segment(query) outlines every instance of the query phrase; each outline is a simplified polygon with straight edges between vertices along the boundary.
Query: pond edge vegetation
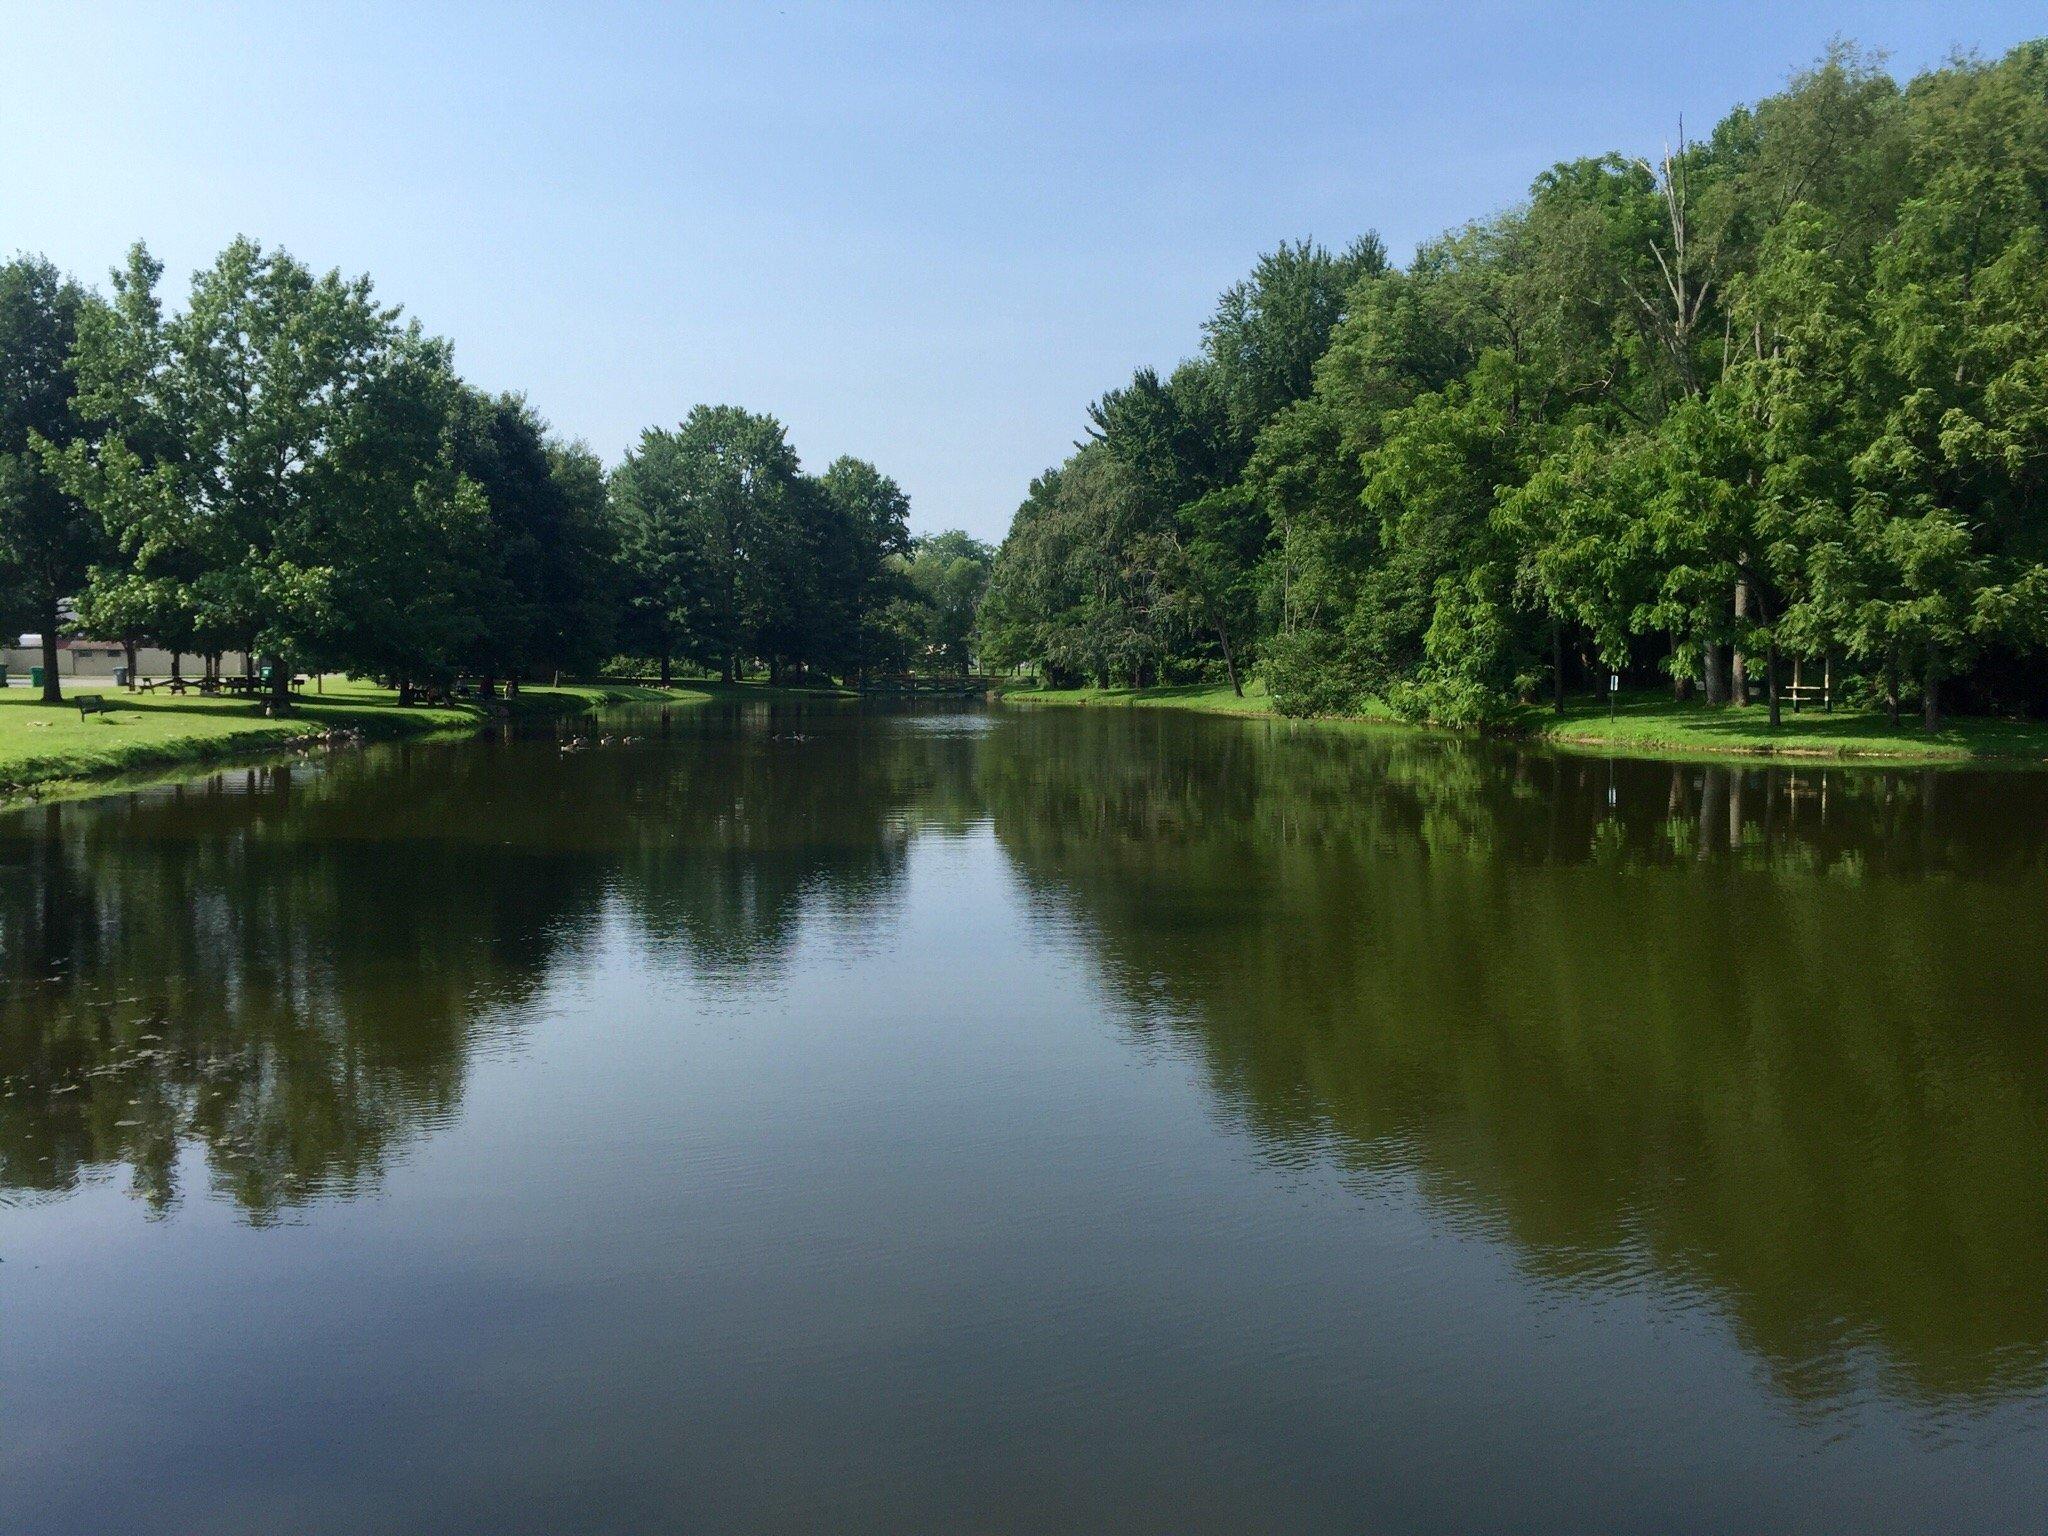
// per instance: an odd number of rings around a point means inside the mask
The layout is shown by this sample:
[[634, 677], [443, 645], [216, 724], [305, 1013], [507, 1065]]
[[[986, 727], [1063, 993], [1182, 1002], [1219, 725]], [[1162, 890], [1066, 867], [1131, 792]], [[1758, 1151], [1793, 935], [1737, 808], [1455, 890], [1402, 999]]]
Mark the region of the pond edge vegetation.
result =
[[[221, 766], [375, 742], [462, 738], [498, 725], [578, 716], [611, 707], [641, 704], [690, 705], [707, 702], [716, 687], [657, 687], [619, 682], [529, 687], [513, 699], [400, 708], [394, 691], [338, 681], [332, 692], [304, 697], [291, 716], [269, 718], [236, 701], [169, 702], [109, 692], [112, 707], [85, 720], [70, 702], [58, 707], [0, 692], [0, 810], [108, 793]], [[154, 723], [173, 711], [188, 712], [209, 729], [122, 741], [119, 729], [138, 720]], [[29, 731], [71, 726], [47, 751], [29, 739]]]
[[1761, 706], [1709, 708], [1640, 689], [1621, 694], [1611, 721], [1605, 702], [1572, 700], [1561, 717], [1547, 707], [1526, 706], [1482, 728], [1416, 721], [1372, 700], [1344, 715], [1288, 716], [1255, 680], [1239, 695], [1226, 684], [1165, 685], [1141, 688], [1002, 686], [993, 695], [1005, 704], [1036, 707], [1156, 708], [1252, 720], [1282, 721], [1307, 729], [1362, 727], [1498, 739], [1618, 758], [1719, 761], [1790, 760], [1861, 766], [2048, 766], [2048, 723], [1948, 716], [1933, 736], [1913, 726], [1893, 727], [1879, 711], [1849, 710], [1789, 712], [1774, 730]]
[[[1541, 169], [1523, 203], [1424, 243], [1403, 267], [1371, 232], [1334, 252], [1311, 239], [1282, 243], [1220, 297], [1195, 353], [1169, 371], [1146, 367], [1095, 400], [1076, 450], [1034, 482], [998, 555], [978, 622], [984, 665], [1067, 693], [1260, 680], [1280, 714], [1345, 718], [1385, 710], [1411, 721], [1566, 740], [1780, 755], [2039, 756], [2029, 722], [2048, 712], [2048, 41], [2033, 41], [1991, 61], [1967, 55], [1902, 83], [1874, 56], [1840, 43], [1778, 94], [1732, 111], [1701, 141], [1679, 135], [1657, 159], [1603, 153]], [[1671, 705], [1636, 704], [1608, 726], [1607, 691], [1648, 694], [1661, 680]], [[1820, 729], [1803, 712], [1824, 699], [1837, 707]], [[1898, 734], [1908, 710], [1924, 722], [1920, 742]]]

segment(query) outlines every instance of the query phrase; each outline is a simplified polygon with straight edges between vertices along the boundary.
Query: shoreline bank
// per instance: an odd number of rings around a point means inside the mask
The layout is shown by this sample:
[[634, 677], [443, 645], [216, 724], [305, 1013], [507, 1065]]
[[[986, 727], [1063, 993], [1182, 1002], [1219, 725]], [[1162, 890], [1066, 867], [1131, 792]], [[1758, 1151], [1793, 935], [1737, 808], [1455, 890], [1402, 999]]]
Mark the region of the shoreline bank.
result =
[[[314, 746], [466, 735], [509, 719], [516, 722], [582, 714], [613, 705], [637, 703], [699, 703], [710, 695], [684, 686], [667, 690], [630, 684], [600, 683], [527, 688], [509, 705], [490, 710], [475, 702], [399, 708], [394, 691], [331, 677], [324, 692], [298, 696], [290, 717], [264, 717], [245, 699], [137, 695], [109, 687], [77, 689], [58, 704], [46, 704], [26, 690], [0, 692], [0, 811], [118, 790], [135, 777], [169, 777]], [[110, 708], [86, 716], [77, 707], [78, 696], [96, 693], [110, 701]]]
[[1696, 703], [1678, 704], [1662, 693], [1627, 693], [1620, 698], [1610, 721], [1606, 699], [1572, 699], [1561, 716], [1544, 706], [1522, 706], [1502, 732], [1482, 733], [1401, 719], [1391, 712], [1321, 717], [1291, 717], [1280, 713], [1255, 681], [1240, 698], [1225, 684], [1178, 685], [1139, 689], [999, 689], [993, 697], [1005, 703], [1054, 707], [1161, 708], [1249, 719], [1267, 719], [1307, 727], [1370, 727], [1469, 736], [1480, 734], [1582, 754], [1661, 760], [1773, 761], [1864, 766], [2048, 767], [2048, 723], [1976, 717], [1951, 717], [1933, 734], [1923, 734], [1910, 719], [1893, 726], [1878, 712], [1848, 710], [1784, 712], [1782, 725], [1773, 731], [1764, 705], [1710, 707]]

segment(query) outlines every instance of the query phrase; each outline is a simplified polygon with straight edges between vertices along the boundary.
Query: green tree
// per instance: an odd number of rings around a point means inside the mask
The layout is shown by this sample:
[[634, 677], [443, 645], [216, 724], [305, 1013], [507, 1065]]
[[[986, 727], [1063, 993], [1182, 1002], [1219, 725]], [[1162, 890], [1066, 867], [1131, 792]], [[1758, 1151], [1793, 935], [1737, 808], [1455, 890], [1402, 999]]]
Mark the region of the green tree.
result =
[[914, 537], [902, 565], [903, 575], [916, 600], [913, 610], [917, 642], [923, 654], [945, 669], [963, 673], [971, 670], [975, 620], [989, 581], [995, 551], [959, 529]]
[[888, 660], [893, 647], [880, 620], [900, 588], [899, 562], [913, 549], [908, 530], [909, 499], [894, 480], [864, 460], [842, 456], [818, 480], [826, 502], [820, 510], [825, 520], [819, 532], [819, 592], [813, 603], [816, 655], [837, 662], [856, 675]]
[[193, 630], [271, 658], [273, 709], [289, 708], [289, 675], [300, 662], [385, 667], [427, 665], [452, 626], [448, 599], [425, 584], [424, 575], [447, 557], [446, 534], [475, 510], [447, 465], [443, 432], [456, 395], [446, 349], [373, 298], [369, 279], [314, 274], [291, 257], [240, 238], [195, 278], [186, 310], [165, 318], [154, 298], [155, 265], [139, 247], [117, 285], [120, 300], [78, 335], [77, 364], [84, 408], [109, 424], [98, 451], [68, 456], [69, 481], [189, 615]]
[[44, 701], [57, 702], [61, 697], [57, 666], [60, 605], [82, 591], [89, 567], [104, 552], [105, 532], [91, 510], [74, 495], [59, 472], [64, 448], [85, 443], [83, 424], [72, 408], [77, 386], [71, 358], [81, 314], [93, 306], [87, 294], [43, 259], [23, 256], [0, 265], [0, 594], [7, 598], [7, 619], [29, 618], [41, 631]]
[[456, 651], [464, 668], [490, 681], [501, 676], [514, 691], [522, 674], [541, 667], [585, 669], [609, 653], [609, 596], [603, 579], [610, 557], [603, 468], [585, 447], [552, 442], [545, 425], [522, 398], [510, 395], [491, 397], [465, 390], [451, 422], [454, 464], [481, 494], [482, 517], [469, 528], [461, 554], [466, 636]]

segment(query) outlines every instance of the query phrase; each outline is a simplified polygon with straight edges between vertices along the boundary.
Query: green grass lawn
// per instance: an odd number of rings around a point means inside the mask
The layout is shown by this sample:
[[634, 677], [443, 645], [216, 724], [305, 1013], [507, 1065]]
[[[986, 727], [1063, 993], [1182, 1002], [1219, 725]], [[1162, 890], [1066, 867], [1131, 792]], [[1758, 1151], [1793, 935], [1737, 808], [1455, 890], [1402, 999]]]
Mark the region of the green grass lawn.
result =
[[[0, 798], [59, 792], [64, 786], [114, 775], [195, 764], [292, 745], [337, 731], [360, 732], [365, 738], [385, 738], [473, 728], [487, 717], [477, 704], [399, 708], [394, 691], [363, 682], [329, 676], [320, 690], [297, 695], [294, 713], [280, 720], [265, 717], [251, 700], [157, 693], [131, 694], [94, 679], [66, 684], [67, 701], [49, 706], [29, 687], [0, 689]], [[524, 689], [515, 709], [522, 715], [577, 712], [609, 703], [699, 701], [707, 695], [692, 689], [665, 690], [627, 685], [581, 685]], [[94, 691], [112, 702], [111, 710], [81, 717], [75, 697]]]
[[1060, 690], [1020, 687], [1002, 689], [1001, 698], [1007, 702], [1073, 705], [1136, 707], [1163, 707], [1242, 716], [1269, 716], [1276, 713], [1262, 681], [1248, 680], [1243, 697], [1236, 695], [1226, 683], [1161, 686], [1139, 689], [1086, 687]]
[[849, 698], [857, 696], [854, 690], [829, 684], [796, 686], [772, 685], [763, 680], [745, 680], [729, 683], [716, 678], [688, 678], [678, 680], [674, 688], [716, 698], [772, 702], [825, 698]]
[[[1579, 750], [1666, 757], [1760, 755], [1864, 759], [1893, 762], [2048, 762], [2048, 723], [1953, 716], [1933, 735], [1921, 730], [1915, 715], [1892, 727], [1881, 712], [1838, 709], [1830, 714], [1811, 707], [1795, 715], [1787, 705], [1779, 729], [1770, 728], [1766, 706], [1710, 708], [1698, 703], [1678, 704], [1663, 692], [1624, 693], [1610, 722], [1605, 697], [1570, 700], [1562, 717], [1545, 707], [1527, 707], [1513, 716], [1512, 729], [1528, 738]], [[1276, 713], [1262, 683], [1253, 680], [1239, 698], [1223, 683], [1135, 689], [1005, 689], [1001, 696], [1008, 702], [1069, 705], [1173, 708], [1241, 716], [1270, 716]], [[1389, 713], [1371, 711], [1340, 724], [1389, 722]]]
[[1529, 736], [1573, 747], [1656, 755], [1758, 754], [1907, 761], [2048, 761], [2048, 723], [1952, 716], [1933, 734], [1920, 729], [1917, 715], [1904, 715], [1894, 728], [1881, 712], [1838, 708], [1829, 714], [1811, 706], [1795, 715], [1786, 705], [1779, 728], [1771, 728], [1766, 705], [1710, 708], [1695, 702], [1679, 704], [1662, 692], [1624, 693], [1610, 722], [1605, 699], [1569, 701], [1564, 716], [1536, 706], [1521, 711], [1516, 722]]

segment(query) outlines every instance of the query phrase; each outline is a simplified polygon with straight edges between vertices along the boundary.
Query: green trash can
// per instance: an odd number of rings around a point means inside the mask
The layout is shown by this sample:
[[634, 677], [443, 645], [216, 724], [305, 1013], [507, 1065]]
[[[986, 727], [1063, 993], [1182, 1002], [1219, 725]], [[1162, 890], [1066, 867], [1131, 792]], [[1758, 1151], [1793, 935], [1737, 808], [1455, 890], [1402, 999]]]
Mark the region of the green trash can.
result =
[[44, 667], [37, 665], [30, 668], [30, 681], [33, 688], [40, 690], [44, 682]]

